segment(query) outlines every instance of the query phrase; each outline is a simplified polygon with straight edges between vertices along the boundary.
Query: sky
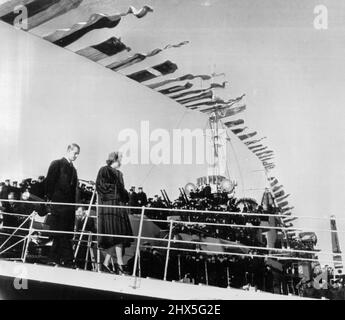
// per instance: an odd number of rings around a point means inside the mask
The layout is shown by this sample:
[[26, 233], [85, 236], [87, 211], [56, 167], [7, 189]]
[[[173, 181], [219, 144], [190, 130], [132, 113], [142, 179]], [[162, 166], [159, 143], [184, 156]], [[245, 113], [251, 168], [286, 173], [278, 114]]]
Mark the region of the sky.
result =
[[[226, 77], [218, 79], [230, 81], [228, 88], [218, 94], [227, 97], [235, 97], [244, 93], [247, 110], [243, 116], [249, 128], [268, 138], [265, 143], [276, 152], [276, 168], [270, 173], [278, 178], [287, 193], [291, 193], [290, 202], [295, 208], [293, 213], [298, 216], [316, 217], [313, 219], [299, 219], [296, 225], [306, 229], [329, 230], [328, 217], [332, 214], [338, 218], [338, 228], [345, 231], [344, 201], [345, 173], [343, 165], [345, 153], [344, 110], [345, 94], [344, 88], [345, 60], [345, 3], [334, 0], [321, 2], [328, 8], [328, 30], [318, 30], [314, 28], [314, 9], [321, 1], [307, 0], [260, 0], [187, 0], [150, 1], [110, 0], [85, 0], [80, 7], [33, 30], [32, 33], [43, 36], [58, 28], [67, 27], [76, 22], [85, 21], [91, 13], [99, 12], [108, 14], [125, 11], [130, 4], [138, 8], [147, 3], [154, 8], [155, 12], [140, 20], [128, 15], [116, 28], [93, 31], [66, 49], [74, 51], [114, 36], [120, 37], [135, 52], [144, 52], [173, 43], [189, 40], [190, 44], [179, 49], [172, 49], [127, 69], [126, 74], [169, 59], [177, 64], [179, 69], [175, 74], [224, 72]], [[266, 183], [260, 164], [234, 136], [229, 154], [230, 175], [239, 182], [239, 195], [255, 197], [259, 200]], [[166, 183], [171, 192], [176, 186], [175, 182], [170, 185], [166, 179], [162, 179], [161, 172], [181, 172], [181, 186], [203, 174], [203, 168], [179, 169], [173, 166], [165, 169], [147, 166], [143, 169], [138, 183], [153, 192], [159, 192], [151, 186]], [[8, 86], [2, 85], [0, 91], [8, 99], [16, 103], [16, 108], [11, 108], [1, 134], [9, 154], [16, 153], [22, 138], [13, 143], [13, 136], [7, 132], [23, 132], [22, 123], [7, 121], [15, 117], [23, 119], [23, 99], [12, 99], [13, 93], [8, 91]], [[179, 127], [203, 127], [205, 122], [202, 116], [185, 112], [162, 98], [157, 98], [162, 104], [171, 106], [166, 109], [171, 118], [157, 124], [171, 128]], [[78, 66], [80, 81], [90, 80], [96, 73], [100, 78], [103, 71], [78, 57], [73, 58], [59, 51], [54, 66], [56, 72], [72, 61]], [[39, 53], [30, 47], [31, 56], [18, 52], [18, 57], [14, 57], [16, 72], [24, 70], [28, 75], [35, 64]], [[330, 232], [317, 231], [320, 249], [330, 251]], [[153, 119], [158, 119], [159, 109], [136, 114], [134, 106], [131, 117], [141, 119], [154, 115]], [[68, 73], [54, 80], [54, 73], [50, 73], [49, 78], [53, 86], [60, 81], [70, 82]], [[12, 89], [18, 95], [23, 86], [33, 85], [16, 81]], [[131, 176], [132, 169], [124, 169], [130, 183], [137, 184], [135, 177]], [[89, 96], [96, 96], [105, 91], [98, 87], [93, 89]], [[7, 66], [6, 80], [3, 75], [3, 83], [9, 83], [8, 78], [14, 70]], [[340, 245], [345, 248], [345, 237], [343, 232], [340, 236]], [[49, 46], [43, 46], [48, 53], [54, 50]], [[150, 94], [139, 90], [141, 98]], [[108, 64], [113, 59], [105, 59], [101, 64]], [[33, 148], [29, 139], [25, 148]], [[73, 90], [84, 90], [81, 86], [77, 88], [73, 86]], [[103, 102], [108, 99], [103, 93]], [[42, 75], [48, 68], [42, 68]], [[150, 105], [145, 100], [142, 105]], [[98, 112], [90, 107], [89, 111]], [[94, 156], [88, 153], [89, 159]], [[30, 118], [30, 112], [25, 115]]]

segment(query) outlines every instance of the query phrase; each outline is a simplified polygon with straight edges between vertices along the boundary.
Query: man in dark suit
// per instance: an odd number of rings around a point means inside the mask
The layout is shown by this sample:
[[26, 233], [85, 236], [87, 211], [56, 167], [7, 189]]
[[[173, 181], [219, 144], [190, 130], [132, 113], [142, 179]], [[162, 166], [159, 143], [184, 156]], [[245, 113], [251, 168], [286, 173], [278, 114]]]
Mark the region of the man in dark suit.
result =
[[0, 199], [5, 199], [3, 200], [7, 199], [8, 193], [6, 191], [5, 184], [4, 182], [0, 182]]
[[138, 205], [141, 206], [146, 206], [148, 202], [147, 200], [147, 196], [145, 192], [143, 192], [143, 188], [139, 186], [137, 196], [138, 201]]
[[[132, 207], [137, 207], [138, 205], [138, 199], [136, 191], [134, 186], [132, 186], [129, 192], [129, 200], [128, 205]], [[139, 211], [134, 209], [130, 209], [131, 214], [135, 214], [140, 212]]]
[[37, 181], [32, 181], [31, 186], [30, 193], [35, 195], [36, 196], [40, 198], [44, 198], [45, 192], [45, 187], [44, 176], [40, 176]]
[[189, 195], [190, 199], [195, 199], [196, 198], [196, 194], [194, 190], [195, 189], [191, 189]]
[[209, 184], [206, 184], [205, 188], [204, 186], [204, 195], [206, 198], [210, 198], [212, 193], [211, 188]]
[[[16, 214], [20, 213], [19, 210], [19, 206], [20, 204], [16, 202], [13, 202], [13, 200], [18, 200], [14, 192], [10, 192], [8, 195], [8, 202], [4, 202], [3, 206], [5, 210], [6, 213], [12, 214]], [[11, 215], [7, 215], [5, 214], [3, 219], [4, 221], [4, 226], [14, 228], [18, 227], [18, 225], [19, 217]], [[11, 234], [14, 232], [14, 229], [7, 229], [5, 230]]]
[[17, 181], [13, 181], [12, 185], [10, 189], [10, 192], [13, 192], [15, 195], [18, 200], [20, 197], [21, 191], [19, 187], [18, 188], [18, 183]]
[[[45, 180], [46, 194], [48, 201], [66, 203], [76, 203], [77, 199], [78, 181], [77, 172], [73, 165], [73, 163], [77, 158], [80, 152], [80, 147], [76, 144], [72, 144], [68, 146], [66, 155], [61, 159], [53, 161], [50, 166]], [[51, 252], [51, 257], [53, 262], [67, 266], [72, 266], [73, 257], [72, 242], [73, 234], [64, 234], [52, 233], [53, 242]], [[70, 205], [52, 205], [51, 212], [50, 226], [51, 230], [73, 232], [75, 223], [75, 207]]]
[[5, 183], [3, 186], [2, 190], [4, 198], [5, 199], [7, 199], [8, 196], [11, 191], [11, 188], [10, 181], [11, 180], [7, 179], [6, 178]]

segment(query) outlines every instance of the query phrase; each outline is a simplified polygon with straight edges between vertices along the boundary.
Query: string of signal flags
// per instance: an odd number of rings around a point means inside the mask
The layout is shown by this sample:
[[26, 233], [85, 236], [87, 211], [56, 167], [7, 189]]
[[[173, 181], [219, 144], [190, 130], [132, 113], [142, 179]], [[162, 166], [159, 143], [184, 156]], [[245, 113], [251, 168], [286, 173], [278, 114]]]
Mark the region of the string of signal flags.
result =
[[[247, 132], [248, 127], [244, 125], [244, 120], [236, 117], [247, 109], [243, 101], [244, 95], [226, 100], [216, 96], [215, 90], [227, 88], [228, 81], [216, 82], [215, 79], [226, 76], [225, 73], [199, 74], [189, 74], [168, 78], [167, 77], [178, 70], [177, 64], [169, 60], [164, 61], [132, 73], [126, 72], [127, 68], [140, 63], [150, 57], [157, 56], [164, 51], [181, 48], [189, 44], [189, 40], [173, 44], [168, 44], [159, 48], [155, 48], [145, 53], [131, 53], [132, 49], [120, 38], [112, 37], [95, 44], [90, 43], [87, 47], [74, 52], [77, 54], [96, 63], [101, 63], [105, 59], [115, 59], [110, 63], [106, 64], [105, 68], [116, 72], [120, 72], [129, 78], [148, 87], [164, 95], [190, 110], [198, 111], [220, 120], [228, 130], [247, 146], [248, 150], [257, 157], [267, 172], [275, 168], [274, 157], [274, 152], [264, 145], [263, 141], [266, 137], [258, 138], [256, 130]], [[0, 20], [15, 26], [22, 17], [25, 22], [22, 28], [24, 31], [31, 32], [31, 30], [72, 10], [76, 10], [82, 5], [87, 6], [84, 0], [10, 0], [0, 5]], [[60, 47], [70, 50], [69, 46], [77, 42], [87, 34], [96, 30], [116, 28], [125, 17], [132, 16], [140, 20], [147, 17], [153, 13], [154, 9], [147, 4], [138, 9], [132, 6], [122, 12], [114, 14], [100, 13], [92, 13], [88, 19], [57, 30], [53, 30], [41, 38]], [[196, 87], [196, 80], [211, 82], [206, 88]], [[128, 57], [119, 58], [118, 54], [128, 52]], [[285, 200], [285, 194], [279, 194], [278, 199]]]

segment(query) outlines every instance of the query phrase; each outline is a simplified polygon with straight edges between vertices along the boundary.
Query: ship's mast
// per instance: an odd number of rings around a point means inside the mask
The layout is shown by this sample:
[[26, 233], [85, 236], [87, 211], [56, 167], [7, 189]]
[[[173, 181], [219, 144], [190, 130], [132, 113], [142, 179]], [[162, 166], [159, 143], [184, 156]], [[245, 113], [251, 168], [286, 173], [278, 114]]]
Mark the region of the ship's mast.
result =
[[[213, 129], [213, 147], [214, 163], [214, 167], [213, 174], [216, 178], [216, 191], [218, 191], [219, 185], [219, 181], [218, 177], [220, 172], [219, 163], [219, 150], [218, 146], [219, 140], [219, 127], [218, 123], [219, 119], [218, 115], [217, 106], [215, 106], [214, 110], [211, 116], [212, 116], [214, 126]], [[213, 75], [215, 71], [216, 66], [214, 65], [213, 64], [212, 83], [213, 81]], [[212, 100], [216, 99], [215, 98], [214, 92], [212, 90]]]
[[219, 128], [220, 130], [219, 121], [220, 121], [218, 112], [217, 107], [215, 107], [209, 118], [209, 122], [212, 133], [211, 141], [213, 152], [213, 166], [212, 175], [216, 177], [215, 183], [218, 190], [218, 188], [220, 184], [219, 178], [220, 172], [220, 162], [219, 153], [220, 135]]
[[214, 151], [216, 164], [215, 169], [216, 183], [217, 189], [218, 191], [219, 183], [220, 166], [219, 159], [219, 125], [218, 120], [219, 122], [218, 116], [218, 112], [216, 108], [214, 113], [215, 121], [215, 128], [214, 143]]

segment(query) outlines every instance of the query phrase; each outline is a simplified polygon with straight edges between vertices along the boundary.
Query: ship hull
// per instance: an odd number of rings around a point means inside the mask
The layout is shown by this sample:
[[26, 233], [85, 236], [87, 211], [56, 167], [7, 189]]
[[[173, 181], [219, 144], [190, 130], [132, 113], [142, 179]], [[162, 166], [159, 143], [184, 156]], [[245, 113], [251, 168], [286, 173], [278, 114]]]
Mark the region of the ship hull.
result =
[[164, 281], [156, 279], [127, 276], [121, 276], [95, 272], [42, 265], [0, 260], [0, 299], [52, 299], [57, 300], [90, 299], [94, 300], [101, 299], [124, 300], [140, 299], [191, 300], [294, 300], [303, 298], [296, 296], [288, 296], [256, 291], [248, 291], [231, 288], [222, 288], [211, 286], [190, 284], [178, 282]]
[[79, 287], [53, 283], [28, 280], [28, 289], [21, 289], [19, 290], [15, 288], [14, 283], [16, 279], [12, 277], [8, 277], [0, 276], [0, 300], [134, 300], [140, 300], [148, 298], [136, 295], [131, 295], [114, 292]]

